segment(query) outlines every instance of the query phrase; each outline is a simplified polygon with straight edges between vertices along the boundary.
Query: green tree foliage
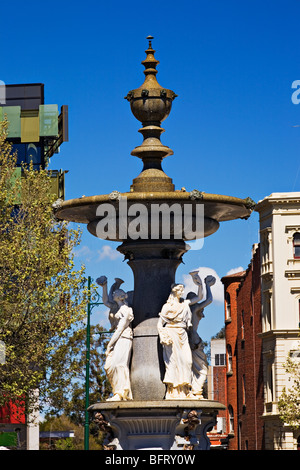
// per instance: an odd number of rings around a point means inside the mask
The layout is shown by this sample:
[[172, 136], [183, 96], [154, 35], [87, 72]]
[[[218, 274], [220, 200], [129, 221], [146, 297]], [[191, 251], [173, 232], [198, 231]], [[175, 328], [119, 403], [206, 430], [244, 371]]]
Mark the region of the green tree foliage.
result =
[[[85, 415], [85, 401], [86, 393], [85, 389], [86, 373], [86, 328], [82, 328], [75, 331], [66, 341], [61, 343], [57, 349], [52, 355], [52, 367], [47, 380], [49, 395], [47, 402], [49, 409], [46, 417], [57, 416], [63, 414], [69, 418], [74, 425], [84, 425]], [[103, 327], [96, 325], [91, 325], [90, 338], [89, 383], [89, 400], [91, 404], [101, 401], [107, 398], [111, 392], [111, 388], [103, 368], [105, 359], [105, 350], [107, 341], [107, 337], [103, 332]]]
[[[74, 437], [68, 437], [70, 438], [56, 440], [50, 439], [41, 443], [40, 444], [40, 450], [84, 450], [84, 430], [83, 426], [77, 425], [73, 422], [65, 415], [60, 415], [62, 416], [49, 418], [40, 425], [40, 431], [74, 431]], [[90, 435], [89, 440], [89, 450], [99, 450], [103, 449], [101, 442], [103, 438], [102, 433], [100, 432], [94, 435]]]
[[280, 398], [278, 402], [278, 408], [280, 417], [284, 423], [290, 426], [295, 429], [300, 428], [300, 367], [299, 358], [294, 359], [289, 356], [285, 364], [285, 371], [290, 377], [290, 384], [291, 384], [288, 388], [284, 388]]
[[56, 198], [52, 193], [50, 176], [46, 170], [34, 171], [31, 166], [22, 168], [22, 177], [18, 177], [16, 170], [16, 156], [11, 154], [11, 145], [6, 141], [7, 123], [3, 121], [0, 125], [0, 340], [5, 346], [5, 363], [0, 365], [0, 405], [9, 400], [17, 400], [23, 397], [29, 405], [30, 391], [38, 387], [42, 396], [48, 394], [47, 373], [51, 365], [53, 354], [61, 343], [73, 333], [75, 327], [82, 321], [86, 314], [86, 289], [84, 289], [84, 266], [76, 270], [73, 259], [73, 250], [80, 242], [80, 230], [71, 229], [65, 222], [56, 220], [52, 205]]

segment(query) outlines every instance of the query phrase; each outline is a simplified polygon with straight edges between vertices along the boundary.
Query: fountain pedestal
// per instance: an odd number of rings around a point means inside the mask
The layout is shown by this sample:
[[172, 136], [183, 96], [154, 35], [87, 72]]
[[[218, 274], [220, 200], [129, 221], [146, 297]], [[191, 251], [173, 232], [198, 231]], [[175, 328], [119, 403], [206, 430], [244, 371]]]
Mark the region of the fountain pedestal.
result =
[[211, 444], [206, 434], [215, 424], [218, 411], [226, 407], [217, 402], [206, 400], [164, 400], [160, 401], [141, 401], [98, 403], [91, 406], [90, 411], [94, 413], [95, 420], [106, 433], [104, 444], [107, 450], [209, 450]]

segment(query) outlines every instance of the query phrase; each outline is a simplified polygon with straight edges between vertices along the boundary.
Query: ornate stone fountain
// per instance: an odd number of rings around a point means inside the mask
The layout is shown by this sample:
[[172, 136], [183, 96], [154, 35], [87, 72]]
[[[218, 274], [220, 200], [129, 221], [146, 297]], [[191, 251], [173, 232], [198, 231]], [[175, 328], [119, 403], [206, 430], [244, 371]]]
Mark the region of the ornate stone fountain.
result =
[[[161, 86], [156, 79], [158, 61], [155, 59], [151, 36], [148, 36], [149, 44], [143, 63], [145, 79], [141, 86], [130, 91], [125, 98], [129, 101], [132, 113], [143, 126], [139, 131], [143, 137], [143, 142], [130, 153], [143, 161], [142, 171], [132, 182], [128, 192], [122, 193], [113, 188], [110, 194], [83, 197], [62, 202], [55, 212], [59, 219], [85, 224], [92, 235], [119, 242], [118, 251], [124, 255], [134, 274], [134, 290], [129, 303], [133, 316], [131, 324], [133, 336], [129, 367], [131, 390], [131, 398], [102, 402], [91, 406], [90, 411], [97, 414], [97, 420], [109, 432], [108, 448], [127, 449], [159, 448], [164, 449], [192, 448], [203, 449], [210, 447], [205, 430], [213, 425], [218, 410], [225, 407], [218, 402], [196, 398], [187, 392], [166, 400], [165, 365], [163, 353], [164, 344], [158, 332], [159, 315], [167, 301], [174, 283], [176, 270], [189, 247], [187, 242], [211, 235], [218, 230], [220, 222], [249, 217], [253, 208], [251, 198], [241, 199], [234, 197], [210, 194], [197, 190], [188, 191], [184, 188], [177, 190], [171, 180], [162, 169], [162, 159], [173, 154], [170, 148], [162, 144], [160, 137], [163, 130], [161, 124], [170, 113], [173, 101], [177, 96], [173, 91]], [[163, 217], [153, 220], [153, 208], [165, 210], [169, 216], [169, 236], [165, 237]], [[186, 213], [190, 216], [183, 219], [189, 223], [183, 225], [177, 217]], [[196, 277], [200, 298], [201, 283]], [[137, 213], [144, 216], [137, 220]], [[202, 224], [197, 224], [200, 216]]]

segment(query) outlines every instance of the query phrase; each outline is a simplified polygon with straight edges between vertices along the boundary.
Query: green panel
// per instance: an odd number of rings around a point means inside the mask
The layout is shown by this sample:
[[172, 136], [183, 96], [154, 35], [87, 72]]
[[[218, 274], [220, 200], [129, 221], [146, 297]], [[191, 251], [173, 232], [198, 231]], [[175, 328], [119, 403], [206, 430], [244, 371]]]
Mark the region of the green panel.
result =
[[58, 136], [58, 105], [54, 104], [55, 105], [39, 105], [39, 114], [40, 132], [40, 136]]
[[51, 177], [51, 187], [52, 193], [56, 195], [56, 197], [60, 199], [64, 199], [65, 197], [65, 173], [60, 170], [61, 171], [55, 170], [51, 170], [53, 171], [49, 172], [49, 176]]
[[0, 109], [0, 121], [3, 121], [3, 110], [1, 106]]
[[21, 137], [21, 107], [19, 106], [4, 106], [6, 107], [2, 107], [2, 113], [3, 113], [2, 117], [3, 119], [6, 115], [9, 125], [8, 123], [8, 138], [17, 138]]
[[18, 437], [16, 432], [0, 432], [0, 446], [11, 447], [17, 447], [18, 441]]

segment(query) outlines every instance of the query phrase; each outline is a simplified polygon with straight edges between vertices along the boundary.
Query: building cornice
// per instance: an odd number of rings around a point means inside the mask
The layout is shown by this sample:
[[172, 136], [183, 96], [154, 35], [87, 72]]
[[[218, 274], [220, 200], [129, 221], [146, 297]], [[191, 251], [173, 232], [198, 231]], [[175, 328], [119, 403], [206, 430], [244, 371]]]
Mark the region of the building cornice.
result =
[[[262, 210], [268, 207], [278, 205], [300, 205], [300, 192], [291, 192], [289, 193], [273, 193], [257, 203], [254, 210], [257, 212], [262, 212]], [[292, 206], [291, 209], [292, 211]]]
[[292, 338], [299, 337], [300, 330], [298, 329], [279, 329], [277, 330], [272, 330], [264, 332], [258, 333], [258, 336], [263, 339], [269, 339], [277, 337], [288, 337]]

